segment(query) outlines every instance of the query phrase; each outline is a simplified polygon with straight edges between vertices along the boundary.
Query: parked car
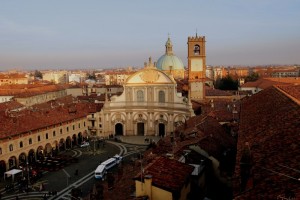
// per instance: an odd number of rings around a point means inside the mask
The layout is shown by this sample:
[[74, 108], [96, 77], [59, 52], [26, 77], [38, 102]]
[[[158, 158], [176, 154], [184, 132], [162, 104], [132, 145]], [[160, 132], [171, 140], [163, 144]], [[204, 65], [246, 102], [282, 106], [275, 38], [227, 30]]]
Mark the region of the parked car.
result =
[[89, 146], [89, 142], [84, 142], [79, 146], [81, 147], [85, 147]]

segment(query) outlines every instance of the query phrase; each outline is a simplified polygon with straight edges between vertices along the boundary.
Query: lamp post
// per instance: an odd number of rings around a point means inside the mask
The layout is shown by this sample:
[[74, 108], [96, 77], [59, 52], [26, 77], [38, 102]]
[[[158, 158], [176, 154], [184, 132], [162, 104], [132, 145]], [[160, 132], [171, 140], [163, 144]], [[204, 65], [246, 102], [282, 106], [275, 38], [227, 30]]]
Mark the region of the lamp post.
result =
[[30, 178], [29, 173], [29, 165], [28, 160], [26, 164], [27, 164], [27, 184], [29, 188], [30, 183], [30, 179], [28, 178]]
[[139, 151], [137, 150], [137, 146], [135, 146], [135, 150], [137, 154], [138, 153], [140, 157], [141, 169], [141, 188], [143, 191], [143, 180], [142, 182], [143, 176], [143, 171], [142, 160], [141, 151]]

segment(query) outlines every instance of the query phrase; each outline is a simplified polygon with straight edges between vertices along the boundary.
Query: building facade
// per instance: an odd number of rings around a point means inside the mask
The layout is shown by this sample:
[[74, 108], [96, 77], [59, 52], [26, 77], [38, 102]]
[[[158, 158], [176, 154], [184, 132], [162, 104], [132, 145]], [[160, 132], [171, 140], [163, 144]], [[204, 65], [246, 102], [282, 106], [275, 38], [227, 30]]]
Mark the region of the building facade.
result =
[[9, 108], [12, 106], [4, 105], [8, 108], [2, 107], [6, 111], [0, 113], [1, 120], [0, 125], [3, 129], [0, 130], [0, 174], [2, 174], [6, 171], [26, 164], [33, 165], [39, 160], [43, 160], [43, 157], [56, 155], [60, 151], [72, 148], [73, 146], [81, 144], [82, 141], [87, 140], [92, 136], [88, 129], [89, 121], [87, 117], [90, 113], [96, 112], [96, 107], [91, 104], [73, 104], [71, 98], [63, 104], [59, 102], [53, 101], [51, 105], [52, 106], [44, 104], [42, 109], [29, 109], [22, 107], [17, 109]]
[[194, 115], [190, 101], [186, 98], [177, 93], [175, 80], [170, 76], [160, 70], [156, 69], [150, 58], [149, 63], [145, 63], [145, 68], [128, 77], [126, 82], [124, 84], [124, 92], [119, 96], [111, 96], [110, 101], [106, 101], [99, 115], [103, 130], [103, 136], [114, 135], [150, 135], [163, 136], [171, 134], [177, 125], [185, 122], [186, 119]]

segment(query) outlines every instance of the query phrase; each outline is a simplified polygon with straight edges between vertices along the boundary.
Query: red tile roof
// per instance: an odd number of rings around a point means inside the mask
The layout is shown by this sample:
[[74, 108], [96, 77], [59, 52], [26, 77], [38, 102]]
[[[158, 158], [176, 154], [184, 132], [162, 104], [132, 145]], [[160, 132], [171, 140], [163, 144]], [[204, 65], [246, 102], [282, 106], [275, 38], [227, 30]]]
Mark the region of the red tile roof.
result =
[[[152, 163], [148, 164], [144, 169], [143, 177], [145, 177], [145, 175], [152, 175], [152, 185], [161, 188], [170, 192], [176, 192], [181, 191], [181, 190], [188, 179], [188, 178], [193, 171], [194, 167], [184, 163], [182, 163], [176, 160], [170, 159], [164, 157], [160, 157], [156, 159]], [[140, 172], [134, 179], [136, 180], [140, 180], [141, 176]]]
[[263, 89], [265, 89], [271, 86], [276, 85], [285, 85], [292, 84], [292, 85], [296, 84], [300, 84], [300, 78], [296, 77], [286, 77], [282, 78], [262, 78], [254, 82], [248, 82], [240, 86], [244, 88], [247, 87], [255, 87]]
[[[205, 103], [203, 103], [201, 107], [202, 109], [202, 113], [210, 116], [216, 119], [220, 122], [228, 122], [233, 121], [233, 119], [238, 122], [240, 110], [240, 102], [239, 100], [235, 101], [222, 99], [214, 99], [213, 101]], [[237, 113], [233, 113], [234, 110], [238, 112]]]
[[298, 102], [300, 105], [300, 85], [290, 86], [291, 85], [285, 86], [281, 85], [276, 87], [280, 89], [288, 95], [292, 96], [290, 97], [294, 99], [294, 101]]
[[26, 75], [26, 74], [13, 73], [11, 74], [4, 74], [0, 73], [0, 79], [14, 79], [27, 78]]
[[0, 86], [0, 95], [12, 95], [16, 97], [16, 98], [20, 98], [33, 96], [50, 92], [58, 91], [66, 89], [69, 86], [65, 85], [41, 85], [43, 84], [33, 85], [29, 84], [27, 85], [8, 85]]
[[[219, 123], [217, 120], [209, 116], [196, 116], [189, 119], [187, 123], [177, 128], [174, 134], [174, 142], [176, 143], [171, 144], [171, 137], [167, 136], [159, 141], [156, 148], [150, 149], [152, 154], [159, 155], [164, 155], [167, 153], [171, 153], [175, 155], [175, 158], [179, 158], [182, 154], [183, 149], [187, 149], [191, 145], [198, 145], [208, 153], [216, 158], [220, 158], [224, 150], [231, 148], [235, 146], [234, 140], [225, 130]], [[146, 156], [150, 154], [150, 151], [145, 153]], [[184, 134], [181, 139], [180, 134]]]
[[[288, 190], [296, 194], [300, 194], [300, 175], [299, 171], [300, 167], [300, 135], [300, 105], [280, 90], [274, 86], [262, 91], [243, 101], [241, 107], [241, 114], [238, 141], [238, 150], [236, 163], [237, 163], [235, 172], [236, 180], [235, 184], [236, 188], [236, 199], [278, 199], [277, 196], [284, 196]], [[239, 193], [240, 167], [241, 156], [245, 154], [245, 149], [248, 149], [248, 163], [252, 166], [250, 178], [244, 193]], [[299, 86], [289, 86], [289, 91], [296, 91], [297, 95], [299, 92]], [[299, 95], [295, 96], [299, 101]], [[294, 199], [300, 199], [299, 195]], [[281, 88], [286, 91], [288, 88]]]
[[44, 128], [58, 124], [67, 122], [71, 122], [72, 120], [86, 117], [89, 113], [93, 113], [100, 110], [102, 105], [98, 104], [90, 103], [76, 103], [70, 102], [70, 96], [60, 99], [56, 101], [52, 101], [45, 103], [33, 106], [30, 108], [19, 111], [10, 111], [2, 110], [0, 113], [1, 122], [0, 120], [0, 138], [5, 138], [20, 134], [29, 132]]

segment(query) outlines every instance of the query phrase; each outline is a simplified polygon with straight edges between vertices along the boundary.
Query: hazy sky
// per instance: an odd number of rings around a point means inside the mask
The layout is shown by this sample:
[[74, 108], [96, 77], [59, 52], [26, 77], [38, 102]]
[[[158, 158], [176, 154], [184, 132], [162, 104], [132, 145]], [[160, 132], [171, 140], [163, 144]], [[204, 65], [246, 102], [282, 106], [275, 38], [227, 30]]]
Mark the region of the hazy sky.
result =
[[99, 0], [25, 0], [1, 0], [0, 5], [0, 70], [15, 69], [25, 69], [96, 68], [102, 68], [134, 66], [141, 66], [151, 56], [155, 62], [165, 51], [165, 45], [169, 32], [173, 45], [173, 51], [187, 65], [187, 38], [196, 34], [206, 37], [207, 65], [223, 65], [300, 64], [300, 1], [294, 0], [177, 0], [109, 0], [105, 1]]

